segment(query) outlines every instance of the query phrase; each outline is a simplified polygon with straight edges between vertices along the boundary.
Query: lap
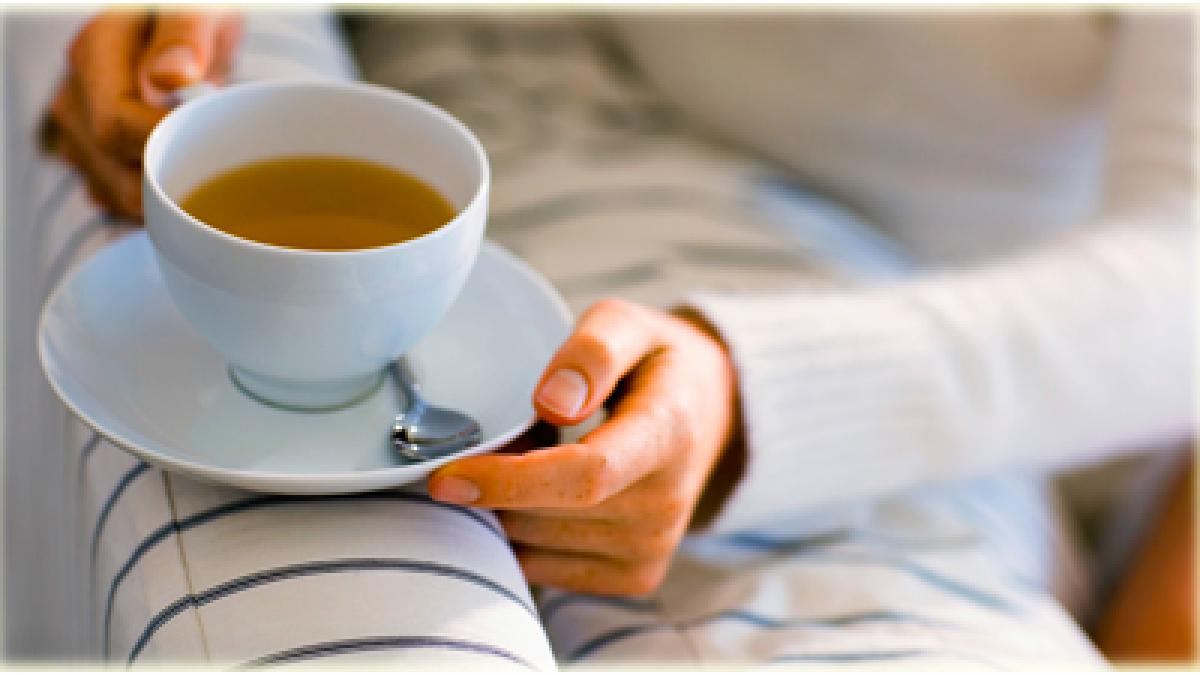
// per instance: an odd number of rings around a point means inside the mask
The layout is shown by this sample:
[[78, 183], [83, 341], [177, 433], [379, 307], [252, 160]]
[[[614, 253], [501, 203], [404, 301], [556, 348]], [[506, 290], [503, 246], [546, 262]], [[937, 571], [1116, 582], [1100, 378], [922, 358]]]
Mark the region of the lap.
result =
[[91, 514], [95, 617], [101, 656], [131, 663], [158, 659], [251, 665], [390, 652], [390, 656], [420, 663], [476, 663], [479, 667], [530, 666], [545, 668], [553, 663], [530, 594], [494, 517], [487, 512], [436, 503], [416, 490], [315, 497], [257, 494], [201, 483], [155, 469], [104, 442], [85, 444], [85, 497]]
[[863, 663], [875, 668], [949, 665], [1009, 669], [1056, 661], [1100, 668], [1103, 662], [1082, 631], [1050, 591], [1046, 580], [1048, 529], [1053, 520], [1038, 481], [1015, 474], [899, 497], [874, 504], [797, 518], [772, 530], [693, 539], [681, 550], [662, 589], [647, 599], [629, 602], [554, 592], [543, 599], [543, 616], [559, 661], [584, 665], [659, 659], [686, 664], [723, 662], [797, 664]]

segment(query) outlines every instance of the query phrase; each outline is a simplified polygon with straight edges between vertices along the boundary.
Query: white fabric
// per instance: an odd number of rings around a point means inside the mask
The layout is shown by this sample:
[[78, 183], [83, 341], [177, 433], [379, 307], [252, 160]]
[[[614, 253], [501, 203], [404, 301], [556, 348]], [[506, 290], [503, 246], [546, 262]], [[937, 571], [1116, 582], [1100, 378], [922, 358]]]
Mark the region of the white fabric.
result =
[[[1106, 21], [1085, 13], [1051, 17], [940, 17], [778, 21], [763, 19], [622, 22], [629, 41], [660, 85], [691, 112], [741, 142], [778, 159], [867, 210], [878, 223], [930, 260], [955, 264], [954, 269], [875, 289], [826, 294], [698, 295], [694, 302], [723, 332], [737, 361], [750, 459], [745, 477], [715, 527], [726, 532], [779, 519], [782, 513], [871, 498], [928, 483], [949, 481], [1015, 467], [1061, 469], [1121, 452], [1177, 441], [1193, 431], [1195, 197], [1192, 20], [1189, 14], [1129, 15]], [[969, 269], [962, 265], [984, 252], [994, 258]]]
[[[853, 15], [802, 14], [785, 19], [769, 14], [666, 16], [614, 20], [616, 31], [660, 90], [707, 130], [777, 160], [904, 242], [906, 249], [927, 261], [951, 263], [995, 257], [1076, 227], [1094, 211], [1104, 169], [1107, 103], [1112, 83], [1114, 44], [1127, 19], [1093, 11], [972, 13], [954, 12], [861, 13]], [[1134, 84], [1137, 89], [1159, 87], [1162, 77], [1157, 73]], [[1171, 94], [1176, 105], [1189, 100], [1186, 90]]]
[[96, 524], [96, 603], [92, 620], [99, 636], [99, 656], [121, 662], [169, 662], [250, 665], [284, 664], [319, 658], [349, 666], [356, 659], [394, 652], [411, 665], [442, 667], [452, 664], [472, 669], [552, 669], [554, 664], [535, 606], [496, 521], [489, 514], [436, 504], [415, 491], [370, 493], [339, 498], [300, 498], [250, 494], [199, 483], [151, 469], [102, 442], [87, 461]]
[[[1070, 547], [1041, 478], [1019, 472], [837, 508], [826, 508], [755, 531], [691, 540], [680, 555], [663, 589], [646, 600], [614, 600], [548, 591], [539, 596], [540, 623], [520, 607], [527, 594], [510, 553], [487, 527], [489, 515], [437, 507], [414, 493], [300, 501], [250, 495], [161, 474], [70, 424], [52, 399], [23, 396], [30, 418], [20, 431], [6, 430], [10, 463], [43, 464], [8, 494], [27, 521], [17, 540], [29, 552], [48, 549], [34, 534], [52, 523], [78, 475], [83, 516], [60, 545], [74, 547], [68, 564], [85, 568], [95, 548], [93, 607], [79, 601], [36, 618], [9, 606], [9, 623], [50, 635], [66, 616], [91, 616], [92, 655], [242, 664], [260, 659], [385, 657], [406, 664], [516, 665], [514, 659], [547, 669], [551, 649], [561, 661], [594, 663], [613, 658], [682, 663], [753, 662], [1022, 664], [1032, 660], [1098, 664], [1093, 648], [1047, 589]], [[846, 245], [830, 232], [862, 229], [850, 212], [794, 188], [778, 171], [751, 156], [700, 140], [683, 117], [612, 60], [588, 31], [559, 20], [491, 21], [373, 17], [358, 39], [366, 78], [413, 91], [449, 109], [479, 133], [492, 157], [496, 179], [489, 235], [528, 259], [555, 282], [577, 310], [610, 293], [667, 306], [691, 290], [732, 291], [847, 288], [860, 271], [822, 255]], [[110, 235], [104, 225], [75, 229], [94, 215], [76, 181], [60, 165], [36, 157], [29, 143], [32, 120], [52, 85], [47, 72], [9, 66], [8, 83], [20, 79], [23, 123], [6, 125], [7, 146], [31, 175], [12, 192], [26, 197], [7, 214], [7, 235], [25, 243], [6, 252], [9, 277], [35, 280], [5, 287], [28, 311], [14, 315], [22, 339], [9, 342], [9, 363], [30, 357], [38, 284], [84, 254]], [[276, 62], [248, 47], [243, 68], [259, 63], [258, 75], [278, 74], [292, 58], [311, 55], [321, 76], [347, 76], [344, 64], [317, 47], [278, 50], [290, 40], [267, 39]], [[26, 19], [16, 31], [10, 17], [5, 34], [22, 33], [22, 61], [48, 63], [61, 52], [70, 30], [36, 33]], [[27, 611], [60, 576], [37, 573], [36, 555], [8, 575], [31, 589], [16, 607]], [[855, 252], [876, 279], [899, 274], [895, 246], [870, 236], [871, 250]], [[9, 393], [45, 390], [35, 365], [10, 375]], [[459, 571], [431, 576], [396, 563], [418, 557]], [[320, 44], [333, 44], [327, 24], [301, 20], [300, 33]], [[49, 640], [28, 650], [62, 654], [64, 642]], [[104, 637], [109, 590], [115, 586], [107, 641]], [[492, 584], [463, 581], [467, 572], [485, 576]]]
[[70, 416], [46, 386], [36, 355], [34, 336], [42, 301], [59, 275], [73, 260], [81, 243], [74, 230], [81, 225], [89, 231], [101, 226], [76, 179], [59, 166], [38, 157], [36, 123], [52, 92], [63, 63], [62, 49], [76, 29], [78, 18], [71, 15], [30, 17], [4, 16], [5, 282], [5, 523], [5, 642], [8, 655], [19, 657], [50, 653], [83, 654], [87, 623], [79, 610], [86, 598], [86, 562], [77, 532], [76, 500], [64, 501], [62, 496], [76, 493], [76, 462], [62, 451], [76, 443], [70, 434]]

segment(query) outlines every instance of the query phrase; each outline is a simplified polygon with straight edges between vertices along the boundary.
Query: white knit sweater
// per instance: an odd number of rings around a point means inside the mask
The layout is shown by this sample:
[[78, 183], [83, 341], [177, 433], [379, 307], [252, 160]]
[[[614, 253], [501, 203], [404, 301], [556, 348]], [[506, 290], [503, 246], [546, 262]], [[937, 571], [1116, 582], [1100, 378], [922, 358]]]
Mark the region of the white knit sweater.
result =
[[627, 22], [617, 28], [650, 76], [666, 93], [716, 132], [770, 156], [856, 208], [940, 268], [901, 284], [819, 294], [699, 295], [691, 300], [724, 334], [737, 364], [749, 455], [745, 474], [714, 526], [718, 532], [756, 525], [801, 511], [1006, 468], [1069, 466], [1188, 433], [1193, 427], [1194, 204], [1192, 23], [1190, 16], [1136, 15], [1107, 19], [1082, 13], [1025, 20], [1018, 16], [910, 17], [757, 17]]

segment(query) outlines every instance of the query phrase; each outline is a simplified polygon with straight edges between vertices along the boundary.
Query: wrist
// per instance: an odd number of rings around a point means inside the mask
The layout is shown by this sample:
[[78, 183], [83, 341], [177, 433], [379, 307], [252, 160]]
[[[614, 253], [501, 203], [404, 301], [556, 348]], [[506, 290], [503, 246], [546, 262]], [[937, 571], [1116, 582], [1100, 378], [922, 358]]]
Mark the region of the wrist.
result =
[[746, 451], [738, 398], [737, 376], [729, 350], [714, 326], [696, 311], [688, 307], [677, 307], [669, 311], [670, 315], [703, 335], [720, 354], [725, 369], [724, 380], [727, 384], [722, 400], [724, 423], [719, 434], [718, 448], [707, 470], [707, 475], [693, 511], [692, 517], [688, 527], [689, 531], [703, 530], [712, 522], [728, 500], [742, 476], [746, 462]]

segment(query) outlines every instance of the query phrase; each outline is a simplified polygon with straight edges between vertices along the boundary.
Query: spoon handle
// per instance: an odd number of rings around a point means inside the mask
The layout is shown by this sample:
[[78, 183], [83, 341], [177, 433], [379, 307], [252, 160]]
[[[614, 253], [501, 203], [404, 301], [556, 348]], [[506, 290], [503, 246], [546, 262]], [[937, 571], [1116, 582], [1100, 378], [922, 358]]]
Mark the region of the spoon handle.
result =
[[406, 358], [401, 356], [391, 362], [390, 367], [394, 376], [394, 380], [405, 400], [405, 410], [400, 416], [407, 416], [413, 414], [424, 407], [424, 401], [410, 364]]
[[406, 437], [406, 421], [420, 417], [424, 410], [425, 404], [410, 365], [405, 357], [401, 356], [390, 362], [389, 369], [400, 393], [404, 398], [404, 410], [395, 416], [390, 434], [391, 445], [400, 455], [411, 461], [423, 461], [427, 459], [415, 445], [409, 443]]

